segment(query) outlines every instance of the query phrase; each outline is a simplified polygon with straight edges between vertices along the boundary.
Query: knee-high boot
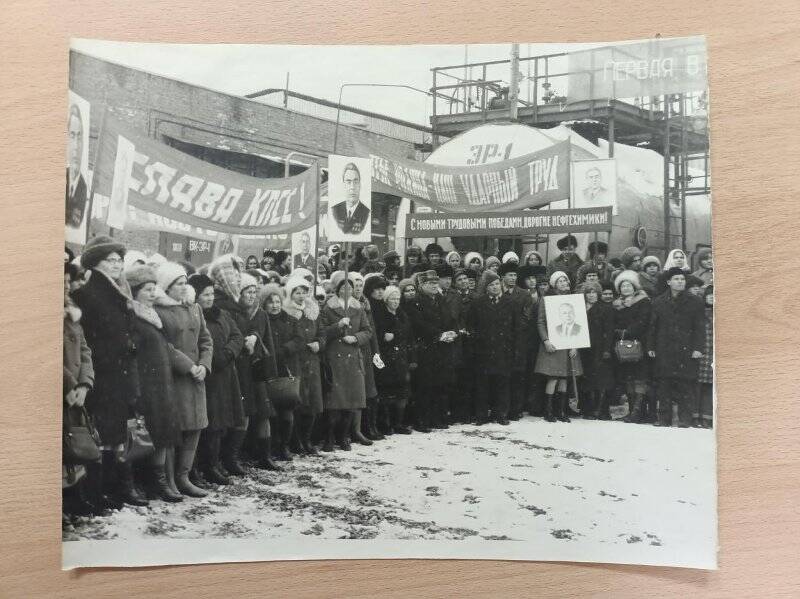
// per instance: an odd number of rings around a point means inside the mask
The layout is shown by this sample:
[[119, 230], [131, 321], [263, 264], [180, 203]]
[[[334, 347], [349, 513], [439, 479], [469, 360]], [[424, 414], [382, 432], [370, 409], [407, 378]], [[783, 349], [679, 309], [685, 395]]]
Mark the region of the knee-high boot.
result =
[[570, 411], [569, 404], [569, 397], [567, 391], [562, 391], [557, 393], [558, 399], [558, 412], [557, 419], [562, 422], [570, 423], [569, 412]]
[[404, 422], [405, 414], [405, 406], [401, 403], [397, 403], [389, 407], [393, 418], [392, 428], [396, 434], [412, 434], [412, 429]]
[[175, 483], [178, 490], [184, 495], [192, 497], [204, 497], [208, 495], [206, 491], [194, 485], [189, 478], [189, 473], [193, 466], [200, 431], [192, 431], [184, 434], [184, 441], [181, 447], [177, 450], [175, 474]]
[[339, 420], [339, 434], [338, 436], [340, 448], [345, 451], [351, 451], [351, 430], [354, 420], [354, 412], [351, 410], [346, 410], [341, 413]]
[[227, 485], [231, 484], [231, 480], [220, 470], [220, 457], [223, 431], [207, 431], [205, 435], [206, 455], [206, 459], [204, 465], [204, 471], [205, 479], [211, 483], [221, 485]]
[[625, 422], [632, 423], [639, 423], [641, 419], [642, 404], [643, 400], [643, 395], [639, 393], [633, 393], [633, 399], [629, 401], [630, 410], [628, 415], [624, 419]]
[[294, 415], [292, 411], [279, 415], [278, 424], [278, 437], [277, 441], [278, 445], [275, 457], [281, 461], [292, 461], [293, 456], [289, 449], [289, 445], [291, 441], [294, 425]]
[[373, 444], [373, 442], [363, 435], [361, 431], [362, 410], [353, 410], [351, 418], [353, 424], [352, 428], [353, 440], [363, 445], [368, 446]]
[[336, 430], [338, 425], [339, 415], [338, 410], [329, 410], [326, 414], [326, 431], [324, 443], [322, 447], [322, 451], [327, 452], [333, 452], [336, 439]]
[[556, 422], [556, 418], [554, 414], [554, 394], [547, 394], [547, 392], [544, 396], [544, 419], [548, 422]]
[[229, 431], [222, 443], [222, 460], [226, 469], [231, 475], [240, 476], [246, 474], [241, 462], [240, 457], [241, 448], [247, 434], [246, 429], [241, 429], [237, 428]]
[[301, 442], [305, 449], [307, 455], [316, 455], [318, 452], [318, 448], [312, 441], [312, 434], [314, 429], [316, 418], [313, 412], [302, 416], [303, 428], [301, 432]]
[[149, 505], [149, 502], [140, 494], [135, 485], [132, 464], [127, 461], [116, 461], [115, 469], [117, 473], [118, 481], [117, 489], [118, 493], [118, 498], [127, 504], [140, 507]]
[[377, 427], [377, 423], [380, 401], [378, 397], [368, 400], [367, 428], [368, 434], [366, 435], [368, 439], [375, 441], [386, 439], [380, 432]]

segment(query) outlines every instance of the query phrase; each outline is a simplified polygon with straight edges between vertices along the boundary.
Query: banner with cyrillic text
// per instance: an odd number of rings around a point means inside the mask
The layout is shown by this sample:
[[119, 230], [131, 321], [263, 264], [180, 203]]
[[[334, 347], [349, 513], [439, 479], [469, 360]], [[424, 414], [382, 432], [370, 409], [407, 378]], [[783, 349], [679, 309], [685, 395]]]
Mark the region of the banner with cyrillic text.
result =
[[262, 179], [230, 171], [193, 157], [139, 133], [130, 131], [111, 115], [107, 115], [98, 145], [94, 176], [94, 191], [109, 198], [106, 224], [123, 230], [131, 206], [190, 226], [237, 235], [259, 235], [294, 232], [314, 225], [317, 187], [317, 168], [310, 168], [294, 177]]
[[598, 208], [537, 210], [525, 210], [502, 213], [475, 213], [467, 215], [457, 215], [438, 213], [427, 213], [411, 214], [406, 217], [406, 238], [418, 237], [481, 236], [495, 237], [546, 234], [612, 231], [612, 207]]
[[442, 212], [473, 212], [477, 210], [501, 212], [544, 205], [569, 198], [569, 177], [570, 143], [567, 139], [543, 150], [505, 161], [479, 166], [453, 167], [371, 155], [372, 165], [372, 191], [404, 197]]

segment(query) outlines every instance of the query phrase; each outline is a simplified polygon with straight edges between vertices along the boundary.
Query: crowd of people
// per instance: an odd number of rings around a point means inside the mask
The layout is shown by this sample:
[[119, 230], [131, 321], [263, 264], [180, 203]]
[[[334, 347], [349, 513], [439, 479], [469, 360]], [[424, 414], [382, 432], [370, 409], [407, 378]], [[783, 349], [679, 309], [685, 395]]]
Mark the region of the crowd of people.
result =
[[[608, 420], [627, 404], [626, 423], [712, 427], [713, 267], [710, 247], [697, 250], [697, 269], [691, 273], [687, 254], [678, 248], [669, 252], [665, 263], [633, 246], [610, 258], [606, 242], [592, 242], [585, 262], [577, 254], [577, 239], [569, 234], [558, 241], [559, 254], [546, 264], [538, 251], [485, 257], [476, 252], [445, 252], [437, 243], [382, 255], [370, 244], [345, 257], [337, 244], [293, 269], [291, 253], [266, 250], [261, 258], [224, 255], [197, 269], [188, 263], [157, 261], [105, 235], [89, 240], [79, 257], [65, 256], [64, 305], [64, 423], [75, 410], [87, 414], [99, 437], [100, 460], [82, 464], [64, 463], [64, 512], [71, 515], [104, 514], [125, 504], [144, 506], [154, 499], [172, 502], [206, 495], [212, 485], [226, 485], [252, 467], [276, 471], [296, 456], [351, 449], [352, 442], [371, 446], [389, 435], [423, 433], [461, 423], [506, 425], [525, 416], [567, 423], [573, 417]], [[549, 340], [545, 296], [583, 294], [591, 344], [582, 349], [559, 349]], [[147, 433], [153, 449], [137, 459], [131, 449], [132, 426]], [[299, 384], [298, 402], [271, 389], [277, 380]]]

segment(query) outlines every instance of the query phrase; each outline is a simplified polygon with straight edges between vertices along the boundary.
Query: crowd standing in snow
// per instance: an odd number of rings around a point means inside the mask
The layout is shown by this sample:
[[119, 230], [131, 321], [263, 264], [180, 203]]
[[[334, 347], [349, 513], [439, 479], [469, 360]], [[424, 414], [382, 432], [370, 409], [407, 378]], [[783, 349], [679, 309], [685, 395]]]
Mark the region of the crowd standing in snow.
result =
[[[698, 269], [691, 273], [685, 252], [672, 249], [664, 264], [632, 247], [611, 258], [605, 242], [590, 243], [586, 262], [578, 258], [576, 237], [568, 235], [557, 242], [561, 253], [546, 265], [540, 253], [530, 250], [522, 260], [511, 251], [501, 257], [443, 251], [439, 245], [409, 246], [404, 257], [392, 250], [381, 257], [375, 245], [356, 248], [345, 273], [340, 245], [291, 267], [291, 254], [266, 250], [262, 258], [224, 255], [197, 270], [188, 263], [150, 262], [145, 255], [103, 235], [89, 241], [78, 259], [65, 258], [64, 303], [64, 422], [74, 422], [74, 412], [87, 414], [97, 433], [101, 459], [85, 463], [64, 462], [64, 512], [71, 515], [104, 514], [125, 504], [143, 506], [156, 499], [171, 502], [207, 495], [209, 487], [229, 484], [232, 477], [246, 476], [248, 467], [276, 470], [295, 456], [350, 449], [353, 442], [369, 446], [393, 434], [427, 433], [457, 423], [508, 423], [525, 415], [568, 423], [571, 417], [611, 420], [610, 407], [628, 402], [627, 422], [671, 426], [676, 405], [678, 426], [712, 426], [713, 265], [710, 248], [698, 251]], [[544, 295], [583, 293], [592, 347], [559, 351], [549, 340]], [[299, 381], [299, 403], [269, 396], [269, 380], [292, 376]], [[623, 360], [615, 349], [619, 341], [639, 342], [640, 358]], [[140, 457], [130, 437], [146, 429], [153, 446]], [[577, 379], [578, 413], [569, 407]]]

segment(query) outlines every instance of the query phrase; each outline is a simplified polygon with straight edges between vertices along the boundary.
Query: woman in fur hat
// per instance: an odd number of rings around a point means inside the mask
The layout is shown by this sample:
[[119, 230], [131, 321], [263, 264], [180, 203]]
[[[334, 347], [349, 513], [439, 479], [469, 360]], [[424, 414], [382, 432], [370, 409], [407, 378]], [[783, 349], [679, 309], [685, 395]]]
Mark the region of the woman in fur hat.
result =
[[472, 251], [466, 254], [464, 261], [465, 268], [469, 269], [478, 274], [482, 272], [484, 268], [484, 261], [481, 255], [477, 252]]
[[491, 270], [498, 275], [501, 264], [501, 262], [499, 258], [495, 256], [488, 256], [485, 261], [484, 266], [484, 270]]
[[[360, 302], [366, 321], [371, 333], [370, 343], [361, 349], [364, 366], [364, 373], [367, 421], [368, 421], [373, 409], [377, 409], [378, 395], [374, 377], [373, 358], [378, 352], [378, 346], [372, 314], [371, 306], [365, 293], [365, 278], [357, 272], [349, 272], [348, 277], [353, 283], [353, 297]], [[371, 435], [364, 435], [362, 431], [363, 410], [354, 411], [352, 438], [359, 443], [365, 445], [372, 445]], [[370, 278], [380, 276], [376, 274]], [[385, 280], [381, 276], [379, 280]]]
[[326, 341], [324, 354], [330, 371], [330, 390], [327, 396], [325, 408], [328, 415], [328, 429], [323, 451], [333, 451], [335, 439], [343, 450], [350, 450], [350, 433], [355, 412], [363, 409], [366, 405], [364, 366], [361, 349], [369, 345], [372, 335], [372, 331], [359, 301], [352, 296], [354, 282], [342, 271], [335, 271], [331, 279], [336, 294], [327, 300], [321, 315], [321, 325]]
[[208, 493], [191, 482], [189, 476], [192, 469], [201, 432], [208, 424], [204, 378], [210, 373], [213, 351], [211, 337], [206, 326], [202, 311], [198, 305], [187, 303], [187, 277], [182, 265], [167, 261], [156, 270], [157, 296], [155, 302], [155, 309], [162, 322], [165, 336], [174, 347], [190, 358], [193, 364], [190, 372], [177, 374], [175, 378], [175, 389], [183, 439], [175, 459], [175, 481], [178, 492], [193, 497], [204, 497]]
[[415, 360], [409, 320], [404, 310], [400, 308], [401, 292], [398, 287], [390, 286], [384, 290], [383, 299], [385, 307], [380, 318], [376, 319], [376, 331], [380, 351], [385, 367], [376, 371], [375, 376], [382, 403], [386, 408], [386, 434], [410, 434], [411, 430], [404, 421], [410, 390], [410, 369]]
[[414, 274], [422, 270], [426, 270], [426, 266], [423, 262], [421, 247], [415, 245], [411, 245], [406, 250], [405, 263], [403, 266], [403, 278], [409, 278]]
[[[615, 311], [615, 341], [624, 340], [632, 340], [639, 341], [644, 352], [644, 347], [652, 310], [652, 302], [640, 286], [638, 273], [631, 270], [625, 270], [615, 278], [614, 285], [619, 297], [614, 303]], [[616, 362], [616, 379], [624, 385], [629, 407], [629, 415], [625, 418], [626, 422], [640, 422], [645, 396], [648, 391], [648, 364], [644, 357], [636, 362]]]
[[240, 273], [229, 256], [222, 256], [214, 261], [209, 270], [209, 276], [214, 283], [215, 305], [229, 314], [244, 337], [244, 348], [240, 353], [236, 363], [238, 378], [244, 404], [244, 416], [242, 425], [231, 432], [231, 446], [241, 447], [249, 433], [252, 442], [249, 446], [249, 453], [255, 458], [257, 467], [269, 470], [282, 470], [272, 459], [272, 442], [270, 418], [275, 412], [266, 394], [265, 382], [254, 379], [252, 368], [253, 362], [263, 357], [263, 350], [260, 341], [266, 338], [266, 314], [258, 303], [258, 281], [247, 273]]
[[524, 266], [542, 266], [544, 263], [542, 255], [538, 251], [534, 250], [529, 250], [525, 255], [523, 263]]
[[312, 433], [315, 421], [323, 411], [320, 358], [325, 347], [325, 339], [320, 326], [320, 308], [316, 300], [309, 295], [310, 285], [303, 279], [292, 275], [286, 285], [283, 309], [288, 315], [297, 320], [298, 332], [302, 338], [303, 344], [298, 354], [300, 369], [300, 391], [302, 403], [296, 411], [295, 444], [296, 453], [317, 454], [317, 448], [312, 442]]
[[513, 251], [506, 251], [502, 257], [501, 261], [502, 265], [507, 263], [512, 262], [519, 265], [519, 256]]
[[[132, 415], [139, 393], [134, 334], [135, 320], [128, 286], [123, 273], [123, 259], [127, 250], [124, 245], [106, 235], [92, 238], [87, 244], [80, 258], [81, 266], [91, 272], [88, 281], [72, 293], [72, 298], [82, 313], [81, 323], [87, 345], [91, 350], [95, 377], [93, 387], [86, 394], [85, 406], [101, 438], [102, 465], [98, 468], [91, 467], [90, 477], [95, 483], [97, 505], [113, 508], [121, 508], [121, 503], [113, 498], [120, 496], [113, 483], [115, 479], [126, 481], [131, 480], [130, 467], [124, 460], [124, 446], [127, 436], [127, 420]], [[125, 483], [122, 500], [131, 503], [140, 503]]]
[[138, 409], [143, 416], [155, 450], [152, 460], [156, 492], [159, 498], [169, 502], [181, 502], [184, 496], [177, 489], [173, 469], [166, 467], [167, 459], [183, 441], [178, 399], [175, 387], [175, 377], [191, 376], [194, 361], [172, 345], [166, 338], [162, 321], [154, 307], [157, 296], [157, 277], [154, 269], [143, 264], [133, 266], [125, 272], [134, 298], [133, 306], [136, 317], [135, 336], [141, 393]]
[[[569, 422], [568, 412], [567, 379], [574, 375], [579, 376], [583, 374], [580, 356], [576, 349], [568, 349], [558, 350], [549, 339], [546, 311], [542, 305], [538, 312], [538, 329], [541, 342], [537, 355], [535, 371], [547, 377], [545, 388], [545, 419], [549, 422], [555, 422], [556, 419], [563, 422]], [[550, 287], [549, 295], [565, 295], [570, 294], [570, 281], [568, 275], [561, 271], [556, 271], [550, 277], [549, 283]]]
[[[264, 343], [269, 351], [275, 350], [274, 363], [271, 358], [266, 361], [269, 378], [292, 376], [300, 377], [300, 364], [299, 355], [304, 346], [304, 341], [299, 331], [297, 320], [283, 310], [284, 294], [279, 286], [268, 285], [264, 293], [265, 299], [264, 304], [267, 317], [267, 329], [265, 333]], [[272, 423], [277, 445], [274, 455], [280, 460], [291, 461], [292, 457], [289, 447], [292, 441], [294, 425], [294, 408], [284, 408], [275, 404], [276, 415]]]
[[450, 251], [445, 258], [445, 262], [451, 266], [454, 271], [461, 267], [461, 255], [456, 251]]
[[599, 418], [605, 419], [608, 412], [608, 396], [614, 388], [614, 368], [612, 360], [612, 354], [614, 339], [614, 310], [610, 305], [599, 301], [602, 290], [601, 285], [596, 281], [583, 283], [583, 292], [585, 299], [591, 347], [580, 350], [585, 382], [582, 395], [584, 400], [581, 410], [583, 417], [588, 419]]
[[652, 298], [656, 295], [656, 289], [658, 285], [658, 281], [661, 264], [659, 259], [655, 256], [646, 256], [641, 263], [641, 270], [639, 273], [639, 280], [641, 288]]
[[378, 273], [382, 271], [385, 265], [380, 260], [380, 254], [377, 246], [373, 244], [365, 246], [364, 253], [365, 261], [363, 265], [359, 270], [362, 275], [365, 275], [371, 273]]
[[195, 293], [195, 300], [202, 310], [206, 325], [213, 341], [212, 370], [205, 380], [207, 402], [208, 426], [201, 435], [201, 442], [204, 449], [203, 472], [206, 480], [215, 484], [231, 484], [227, 474], [240, 475], [245, 473], [239, 461], [238, 455], [242, 436], [234, 431], [243, 429], [244, 421], [244, 407], [235, 364], [244, 346], [244, 339], [232, 316], [214, 303], [214, 292], [213, 281], [206, 275], [196, 274], [189, 277], [189, 284]]

